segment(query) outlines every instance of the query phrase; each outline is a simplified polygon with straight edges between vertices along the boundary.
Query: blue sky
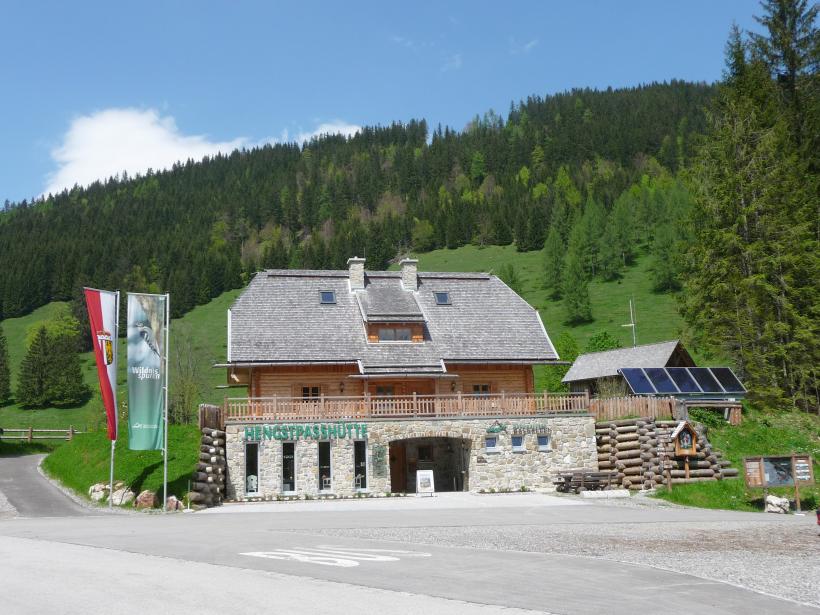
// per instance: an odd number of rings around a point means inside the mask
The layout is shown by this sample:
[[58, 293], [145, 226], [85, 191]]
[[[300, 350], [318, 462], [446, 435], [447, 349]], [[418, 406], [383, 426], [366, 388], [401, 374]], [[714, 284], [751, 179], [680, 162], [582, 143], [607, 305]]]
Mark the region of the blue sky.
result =
[[252, 2], [43, 2], [0, 0], [0, 200], [20, 201], [75, 182], [83, 184], [125, 169], [132, 173], [166, 166], [176, 159], [265, 142], [302, 138], [318, 131], [352, 132], [357, 126], [420, 118], [461, 129], [474, 115], [492, 108], [505, 115], [512, 100], [579, 87], [619, 87], [675, 78], [710, 82], [721, 78], [724, 45], [732, 21], [745, 29], [757, 28], [752, 16], [760, 11], [756, 1], [738, 0], [539, 2], [298, 3]]

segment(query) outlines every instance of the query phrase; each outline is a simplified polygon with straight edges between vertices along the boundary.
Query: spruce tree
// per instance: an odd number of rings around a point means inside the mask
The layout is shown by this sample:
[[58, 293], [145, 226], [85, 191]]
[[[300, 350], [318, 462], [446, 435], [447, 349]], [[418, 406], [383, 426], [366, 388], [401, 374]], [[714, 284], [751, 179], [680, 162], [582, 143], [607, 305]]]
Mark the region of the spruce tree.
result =
[[10, 367], [7, 342], [2, 326], [0, 326], [0, 406], [9, 399], [11, 394], [10, 375]]
[[[733, 357], [752, 397], [773, 407], [792, 403], [809, 410], [818, 408], [816, 365], [820, 365], [817, 276], [820, 269], [817, 218], [818, 175], [811, 170], [812, 153], [805, 151], [795, 125], [790, 99], [782, 93], [791, 86], [771, 78], [780, 71], [779, 66], [768, 54], [748, 54], [746, 44], [735, 30], [727, 47], [726, 81], [709, 114], [709, 128], [689, 176], [695, 195], [693, 226], [695, 240], [687, 255], [684, 313], [691, 328], [705, 344], [716, 347]], [[806, 3], [783, 0], [763, 5], [775, 20]], [[798, 47], [771, 34], [767, 42], [781, 57], [801, 51]], [[806, 102], [816, 110], [819, 104], [817, 89], [805, 88]], [[816, 76], [794, 73], [798, 92], [805, 80]], [[816, 42], [819, 32], [812, 26], [810, 35]], [[758, 50], [766, 49], [759, 39], [755, 41]]]
[[560, 298], [562, 289], [562, 276], [565, 253], [565, 248], [562, 241], [559, 230], [556, 226], [551, 226], [546, 240], [544, 253], [545, 275], [545, 287], [549, 292], [550, 298], [555, 299]]
[[48, 404], [48, 385], [50, 356], [52, 351], [49, 337], [45, 326], [40, 326], [30, 344], [27, 352], [21, 364], [16, 392], [16, 399], [19, 404], [28, 407], [42, 407]]
[[500, 268], [498, 276], [502, 281], [514, 291], [520, 295], [522, 292], [522, 282], [513, 264], [511, 263], [507, 263]]
[[48, 374], [46, 388], [46, 396], [48, 403], [57, 406], [74, 406], [80, 404], [88, 398], [90, 391], [83, 379], [79, 356], [76, 350], [78, 341], [70, 336], [61, 336], [50, 341], [51, 353], [48, 368]]
[[591, 321], [592, 316], [587, 282], [580, 257], [576, 250], [570, 250], [567, 255], [564, 268], [562, 287], [563, 302], [567, 324], [578, 324]]

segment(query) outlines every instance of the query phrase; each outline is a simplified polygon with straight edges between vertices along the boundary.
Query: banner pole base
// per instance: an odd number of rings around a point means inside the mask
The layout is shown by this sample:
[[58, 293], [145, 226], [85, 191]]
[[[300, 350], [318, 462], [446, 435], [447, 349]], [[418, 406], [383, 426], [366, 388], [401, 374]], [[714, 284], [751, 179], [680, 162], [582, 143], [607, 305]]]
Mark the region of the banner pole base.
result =
[[115, 452], [116, 440], [111, 440], [110, 465], [110, 473], [109, 496], [109, 509], [113, 510], [113, 495], [114, 473], [114, 460]]

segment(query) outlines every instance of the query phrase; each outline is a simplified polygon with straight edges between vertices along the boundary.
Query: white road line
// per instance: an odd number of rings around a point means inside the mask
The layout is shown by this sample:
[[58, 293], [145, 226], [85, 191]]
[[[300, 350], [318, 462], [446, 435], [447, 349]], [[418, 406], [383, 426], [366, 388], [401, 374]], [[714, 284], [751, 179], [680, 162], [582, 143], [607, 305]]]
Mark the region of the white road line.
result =
[[384, 549], [358, 549], [328, 545], [321, 545], [316, 548], [282, 548], [269, 551], [247, 552], [240, 553], [240, 555], [270, 559], [339, 567], [353, 567], [358, 566], [360, 562], [393, 562], [398, 561], [403, 557], [409, 558], [416, 557], [432, 557], [431, 553], [402, 550]]

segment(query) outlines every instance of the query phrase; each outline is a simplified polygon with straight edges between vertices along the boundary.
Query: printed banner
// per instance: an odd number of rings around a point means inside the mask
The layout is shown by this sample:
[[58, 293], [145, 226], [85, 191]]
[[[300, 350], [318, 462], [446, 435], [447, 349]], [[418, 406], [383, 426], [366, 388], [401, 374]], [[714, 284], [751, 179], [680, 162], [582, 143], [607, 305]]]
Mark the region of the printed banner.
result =
[[163, 424], [165, 369], [165, 346], [166, 299], [164, 295], [129, 294], [127, 306], [127, 335], [129, 446], [130, 450], [158, 450], [163, 448]]
[[109, 440], [117, 440], [118, 434], [116, 389], [117, 375], [117, 310], [119, 294], [115, 292], [84, 288], [95, 358], [103, 403], [107, 418], [108, 436]]

